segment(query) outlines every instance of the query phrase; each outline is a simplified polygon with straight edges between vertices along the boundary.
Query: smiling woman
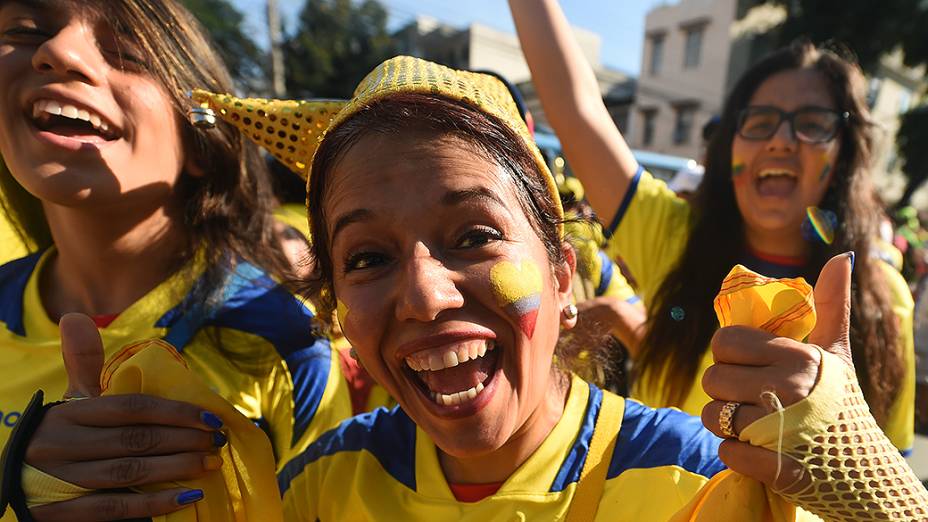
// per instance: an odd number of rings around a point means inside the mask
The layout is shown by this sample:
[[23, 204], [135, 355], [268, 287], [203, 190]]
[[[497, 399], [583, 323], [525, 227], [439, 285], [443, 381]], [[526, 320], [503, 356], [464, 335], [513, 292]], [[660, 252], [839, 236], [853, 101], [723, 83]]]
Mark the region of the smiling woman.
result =
[[[308, 286], [323, 308], [336, 309], [339, 323], [365, 368], [400, 403], [397, 408], [354, 417], [326, 434], [282, 468], [278, 476], [287, 521], [422, 520], [813, 520], [798, 504], [836, 521], [859, 516], [863, 510], [886, 518], [922, 515], [928, 495], [861, 405], [846, 340], [851, 255], [836, 256], [824, 268], [814, 297], [804, 281], [777, 282], [736, 268], [731, 291], [750, 276], [749, 298], [726, 294], [725, 317], [758, 317], [779, 329], [785, 319], [765, 316], [757, 290], [778, 295], [779, 286], [807, 311], [815, 300], [819, 323], [807, 317], [786, 329], [828, 349], [751, 328], [752, 322], [738, 319], [717, 334], [712, 349], [718, 364], [706, 379], [706, 388], [726, 415], [707, 416], [705, 424], [677, 410], [656, 410], [623, 399], [586, 382], [572, 372], [581, 354], [561, 333], [576, 326], [577, 316], [571, 309], [574, 250], [564, 237], [562, 208], [555, 183], [504, 85], [491, 76], [454, 70], [416, 58], [398, 56], [381, 64], [363, 80], [348, 103], [246, 99], [198, 91], [193, 95], [309, 178], [308, 198], [317, 274]], [[889, 480], [847, 485], [874, 457], [881, 460], [877, 473], [892, 475]], [[761, 399], [761, 383], [769, 387], [784, 411], [772, 416]], [[825, 462], [818, 455], [833, 438], [833, 450], [863, 457]], [[890, 496], [905, 498], [902, 503], [865, 501]], [[839, 429], [848, 433], [839, 440], [829, 433]], [[836, 489], [851, 492], [832, 502]]]
[[900, 451], [910, 451], [914, 436], [914, 355], [912, 321], [914, 304], [904, 279], [877, 251], [879, 216], [883, 214], [871, 183], [872, 122], [866, 102], [864, 77], [858, 65], [834, 52], [802, 41], [776, 51], [753, 64], [735, 84], [724, 105], [719, 124], [708, 147], [705, 174], [695, 199], [685, 202], [638, 165], [599, 95], [599, 87], [576, 42], [556, 0], [510, 0], [520, 40], [546, 114], [559, 137], [574, 172], [589, 189], [589, 198], [611, 237], [607, 250], [627, 263], [648, 311], [648, 327], [635, 361], [638, 378], [631, 395], [652, 406], [674, 406], [698, 415], [711, 400], [699, 384], [713, 361], [709, 343], [719, 325], [711, 303], [724, 277], [736, 262], [771, 277], [802, 277], [813, 282], [829, 258], [847, 250], [856, 252], [851, 330], [855, 367], [871, 410]]
[[[39, 252], [0, 266], [0, 412], [19, 415], [37, 388], [54, 400], [66, 393], [89, 395], [97, 385], [71, 390], [62, 355], [60, 318], [73, 311], [91, 316], [99, 331], [107, 358], [131, 341], [154, 337], [169, 340], [198, 377], [268, 433], [277, 458], [285, 460], [351, 412], [346, 387], [327, 339], [313, 333], [311, 310], [279, 283], [293, 276], [272, 225], [272, 185], [257, 149], [224, 122], [208, 132], [187, 121], [188, 91], [198, 85], [224, 91], [232, 89], [230, 77], [194, 18], [177, 1], [118, 0], [0, 0], [0, 153], [8, 169], [0, 169], [5, 206], [17, 227]], [[218, 417], [149, 417], [151, 436], [162, 442], [139, 455], [126, 445], [137, 419], [108, 411], [106, 397], [51, 407], [39, 428], [26, 461], [38, 469], [81, 486], [122, 487], [163, 481], [152, 476], [117, 476], [88, 472], [132, 455], [141, 468], [152, 459], [169, 459], [168, 478], [201, 476], [217, 464], [200, 458], [225, 444]], [[35, 518], [100, 519], [99, 502], [133, 506], [176, 506], [196, 500], [173, 489], [174, 496], [135, 494], [81, 498], [34, 508]], [[0, 426], [0, 442], [9, 438], [13, 422]], [[78, 467], [62, 466], [61, 455]], [[286, 326], [267, 327], [280, 319]], [[105, 476], [113, 483], [95, 482]]]

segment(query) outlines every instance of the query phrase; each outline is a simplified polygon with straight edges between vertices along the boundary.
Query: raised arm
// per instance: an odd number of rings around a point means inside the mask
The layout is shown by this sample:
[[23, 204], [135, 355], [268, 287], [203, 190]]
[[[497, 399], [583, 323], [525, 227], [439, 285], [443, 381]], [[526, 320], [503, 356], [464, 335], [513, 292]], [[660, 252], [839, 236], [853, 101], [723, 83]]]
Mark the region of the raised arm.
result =
[[608, 223], [617, 212], [638, 166], [627, 144], [611, 118], [602, 100], [597, 81], [572, 34], [567, 21], [556, 0], [508, 0], [521, 44], [546, 116], [561, 141], [565, 155], [573, 171], [587, 188], [587, 197], [601, 219]]

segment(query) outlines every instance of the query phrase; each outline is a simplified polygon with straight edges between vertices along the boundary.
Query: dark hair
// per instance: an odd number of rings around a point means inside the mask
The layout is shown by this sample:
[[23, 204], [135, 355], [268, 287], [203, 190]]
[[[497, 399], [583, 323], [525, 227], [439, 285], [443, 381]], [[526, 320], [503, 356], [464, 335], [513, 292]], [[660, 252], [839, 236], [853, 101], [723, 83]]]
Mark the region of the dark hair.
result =
[[[515, 131], [495, 118], [469, 105], [436, 96], [420, 94], [398, 94], [375, 102], [356, 113], [327, 134], [314, 157], [308, 189], [312, 242], [310, 254], [316, 268], [315, 274], [306, 284], [305, 292], [317, 303], [320, 320], [330, 318], [335, 307], [332, 284], [333, 270], [324, 206], [330, 175], [342, 158], [364, 137], [372, 134], [395, 135], [413, 130], [426, 132], [433, 137], [453, 136], [474, 147], [475, 152], [500, 166], [511, 177], [519, 204], [546, 250], [550, 263], [554, 265], [563, 262], [562, 241], [558, 234], [559, 219], [555, 203], [549, 194], [545, 179], [527, 146]], [[557, 363], [572, 370], [589, 367], [590, 361], [599, 361], [591, 347], [578, 347], [565, 343], [558, 343]]]
[[[254, 262], [283, 279], [291, 278], [290, 267], [273, 232], [272, 210], [275, 204], [269, 175], [256, 147], [250, 143], [232, 126], [220, 120], [214, 130], [197, 129], [187, 121], [186, 113], [191, 104], [186, 93], [194, 88], [202, 88], [215, 92], [233, 92], [233, 84], [228, 72], [202, 27], [184, 7], [174, 0], [96, 0], [74, 3], [106, 21], [119, 33], [128, 35], [138, 46], [145, 58], [147, 73], [165, 89], [182, 124], [181, 137], [187, 155], [204, 175], [195, 176], [183, 171], [175, 188], [176, 198], [182, 209], [187, 237], [187, 246], [178, 267], [200, 249], [204, 250], [206, 271], [190, 300], [193, 304], [213, 297], [239, 258]], [[12, 217], [17, 231], [32, 249], [45, 249], [53, 243], [40, 201], [22, 188], [5, 169], [0, 169], [0, 189], [4, 191], [5, 206]]]
[[[872, 257], [873, 239], [877, 237], [880, 208], [870, 182], [872, 125], [865, 99], [865, 83], [860, 69], [853, 63], [828, 50], [818, 49], [808, 42], [797, 42], [764, 58], [743, 75], [730, 93], [707, 153], [706, 173], [693, 205], [692, 230], [680, 260], [661, 285], [649, 310], [648, 329], [638, 364], [646, 386], [663, 393], [667, 402], [679, 405], [694, 382], [700, 362], [718, 325], [712, 303], [723, 279], [732, 266], [738, 263], [746, 250], [742, 217], [737, 207], [731, 178], [732, 146], [739, 112], [745, 108], [756, 89], [768, 78], [779, 72], [798, 69], [810, 69], [821, 72], [828, 81], [831, 95], [839, 111], [847, 111], [851, 116], [839, 135], [840, 147], [833, 179], [819, 206], [837, 213], [839, 225], [833, 245], [816, 244], [812, 246], [802, 274], [809, 281], [815, 281], [826, 260], [839, 253], [854, 250], [858, 260], [853, 273], [852, 311], [850, 336], [856, 370], [871, 409], [879, 422], [885, 422], [903, 379], [903, 359], [898, 341], [900, 328], [892, 311], [890, 295], [880, 263]], [[670, 310], [677, 305], [686, 311], [686, 321], [674, 321]]]

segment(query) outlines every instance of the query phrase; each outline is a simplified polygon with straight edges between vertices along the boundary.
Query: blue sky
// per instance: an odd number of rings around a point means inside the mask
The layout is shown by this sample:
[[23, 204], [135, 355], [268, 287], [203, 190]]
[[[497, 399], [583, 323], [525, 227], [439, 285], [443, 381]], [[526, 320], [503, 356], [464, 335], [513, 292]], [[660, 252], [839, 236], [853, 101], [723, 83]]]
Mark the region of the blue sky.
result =
[[[572, 24], [598, 33], [602, 38], [602, 60], [608, 66], [637, 75], [641, 56], [645, 14], [652, 7], [669, 2], [666, 0], [561, 0], [565, 13]], [[506, 0], [381, 0], [390, 13], [390, 26], [395, 29], [419, 14], [429, 15], [453, 25], [463, 26], [477, 22], [502, 30], [515, 32]], [[232, 0], [240, 9], [248, 14], [250, 28], [257, 39], [266, 40], [264, 0]], [[277, 0], [284, 15], [296, 13], [303, 4], [303, 0]]]

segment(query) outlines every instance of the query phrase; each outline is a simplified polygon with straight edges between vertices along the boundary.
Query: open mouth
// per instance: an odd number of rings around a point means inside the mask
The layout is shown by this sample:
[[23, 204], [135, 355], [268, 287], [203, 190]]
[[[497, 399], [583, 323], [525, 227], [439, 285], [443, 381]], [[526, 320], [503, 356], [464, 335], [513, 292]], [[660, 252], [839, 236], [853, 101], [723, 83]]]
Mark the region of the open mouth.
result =
[[468, 405], [478, 400], [496, 373], [498, 366], [501, 349], [496, 345], [495, 340], [478, 339], [414, 353], [405, 358], [407, 372], [425, 396], [437, 405], [447, 407]]
[[762, 196], [781, 197], [787, 197], [791, 195], [795, 189], [798, 183], [798, 179], [795, 173], [789, 170], [775, 169], [766, 169], [761, 171], [756, 181], [757, 192]]
[[87, 109], [77, 107], [70, 104], [47, 99], [35, 100], [32, 107], [31, 121], [39, 130], [87, 143], [100, 143], [112, 141], [120, 138], [120, 133], [116, 127], [101, 116]]

